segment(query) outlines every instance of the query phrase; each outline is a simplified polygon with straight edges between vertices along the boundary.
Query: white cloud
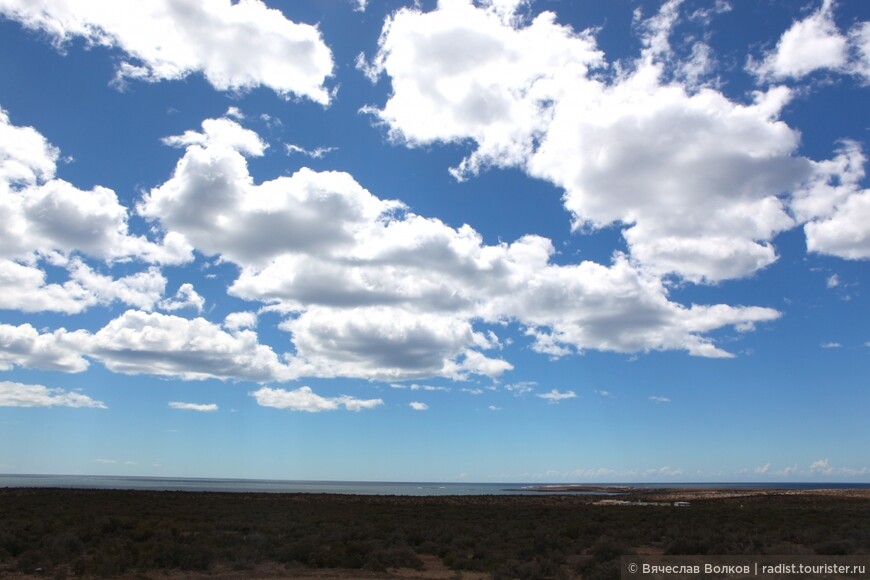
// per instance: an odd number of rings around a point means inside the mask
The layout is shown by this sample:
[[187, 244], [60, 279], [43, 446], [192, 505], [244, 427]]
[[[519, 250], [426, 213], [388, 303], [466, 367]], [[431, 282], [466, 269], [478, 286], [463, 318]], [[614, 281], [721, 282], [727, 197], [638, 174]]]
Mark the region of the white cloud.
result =
[[543, 399], [547, 400], [552, 403], [557, 403], [563, 400], [572, 399], [578, 397], [574, 391], [570, 390], [563, 392], [561, 392], [556, 389], [552, 389], [549, 393], [537, 394], [537, 396]]
[[671, 399], [667, 397], [661, 396], [649, 396], [648, 399], [649, 400], [656, 403], [670, 403]]
[[507, 391], [512, 392], [516, 396], [521, 396], [530, 393], [534, 392], [537, 383], [533, 381], [522, 381], [522, 382], [507, 384], [503, 388]]
[[166, 139], [167, 144], [186, 148], [171, 179], [147, 193], [137, 210], [161, 229], [191, 242], [199, 251], [239, 265], [240, 273], [230, 286], [229, 293], [287, 316], [280, 327], [290, 333], [295, 353], [288, 361], [293, 376], [350, 377], [391, 381], [437, 376], [460, 380], [472, 374], [495, 377], [513, 368], [509, 362], [484, 353], [502, 347], [496, 335], [475, 329], [479, 323], [519, 323], [534, 339], [533, 349], [558, 357], [591, 348], [620, 352], [680, 349], [699, 356], [731, 356], [703, 335], [726, 325], [747, 331], [754, 323], [776, 319], [780, 314], [772, 309], [721, 305], [684, 307], [668, 300], [668, 290], [659, 278], [643, 272], [625, 256], [617, 256], [610, 267], [589, 262], [564, 266], [551, 263], [555, 251], [549, 239], [528, 235], [510, 244], [485, 245], [480, 234], [467, 225], [457, 228], [409, 212], [401, 202], [376, 198], [346, 173], [302, 171], [256, 185], [248, 169], [246, 157], [262, 155], [266, 146], [257, 134], [226, 118], [204, 120], [201, 130]]
[[287, 20], [279, 10], [269, 8], [258, 0], [187, 0], [181, 3], [165, 0], [142, 2], [135, 0], [115, 0], [111, 2], [32, 0], [0, 0], [0, 13], [31, 29], [43, 31], [59, 46], [77, 37], [84, 37], [90, 44], [121, 49], [130, 60], [121, 62], [116, 72], [119, 83], [129, 78], [152, 81], [181, 79], [192, 73], [201, 73], [218, 90], [244, 90], [263, 85], [285, 96], [295, 94], [326, 105], [330, 97], [323, 83], [333, 69], [332, 55], [316, 27]]
[[[589, 71], [606, 64], [590, 32], [579, 34], [556, 24], [547, 12], [527, 26], [500, 18], [490, 9], [459, 1], [441, 4], [436, 11], [400, 10], [385, 26], [372, 72], [389, 76], [394, 91], [382, 109], [374, 111], [396, 137], [411, 146], [472, 140], [477, 148], [452, 171], [462, 179], [487, 166], [517, 166], [564, 189], [564, 205], [573, 214], [575, 229], [588, 230], [615, 224], [622, 227], [633, 259], [658, 276], [672, 273], [697, 283], [744, 277], [777, 260], [771, 241], [777, 233], [795, 226], [779, 196], [802, 182], [810, 173], [810, 161], [794, 156], [800, 136], [777, 118], [791, 94], [781, 87], [757, 95], [751, 104], [737, 103], [695, 79], [687, 87], [667, 77], [668, 37], [678, 14], [679, 2], [667, 2], [656, 16], [645, 22], [641, 57], [607, 82]], [[692, 69], [671, 71], [676, 77], [701, 76], [711, 55], [702, 51], [692, 57]]]
[[252, 329], [256, 327], [258, 318], [255, 312], [244, 311], [231, 313], [226, 316], [223, 326], [229, 330]]
[[458, 317], [432, 313], [412, 313], [396, 308], [377, 307], [342, 309], [311, 307], [297, 317], [284, 322], [280, 327], [292, 333], [300, 374], [308, 376], [347, 376], [383, 380], [397, 380], [437, 376], [462, 379], [469, 373], [496, 376], [513, 367], [504, 361], [488, 358], [467, 348], [485, 340], [480, 333], [474, 331], [470, 322]]
[[138, 311], [127, 311], [107, 324], [88, 340], [88, 355], [100, 360], [112, 372], [178, 377], [187, 380], [201, 380], [209, 378], [263, 382], [274, 380], [288, 380], [297, 377], [270, 347], [259, 343], [257, 334], [251, 330], [228, 332], [203, 318], [187, 319], [176, 316]]
[[372, 409], [383, 404], [382, 399], [359, 399], [345, 395], [330, 398], [317, 395], [307, 385], [291, 391], [283, 389], [263, 387], [256, 391], [250, 393], [260, 406], [309, 412], [313, 413], [325, 411], [333, 411], [341, 408], [355, 412], [362, 410]]
[[424, 403], [415, 401], [410, 403], [409, 404], [410, 408], [416, 411], [425, 411], [429, 409], [428, 405]]
[[833, 468], [830, 464], [828, 459], [821, 459], [814, 462], [810, 465], [810, 470], [815, 473], [819, 473], [827, 475], [833, 473]]
[[843, 346], [838, 342], [827, 342], [821, 344], [821, 348], [828, 349], [835, 349], [840, 348]]
[[388, 386], [394, 389], [400, 390], [423, 391], [427, 391], [431, 392], [438, 391], [448, 392], [451, 390], [449, 387], [439, 386], [413, 384], [407, 385], [397, 383], [393, 383]]
[[213, 403], [209, 404], [201, 404], [181, 402], [169, 402], [168, 406], [173, 409], [182, 410], [187, 410], [201, 412], [214, 412], [218, 411], [218, 405]]
[[[12, 125], [6, 112], [0, 109], [0, 220], [5, 224], [0, 233], [0, 279], [5, 290], [0, 298], [0, 307], [26, 311], [52, 311], [75, 314], [97, 304], [108, 304], [116, 301], [149, 310], [161, 296], [166, 281], [155, 267], [119, 278], [97, 272], [83, 260], [85, 256], [103, 260], [110, 269], [115, 262], [135, 259], [152, 263], [180, 264], [191, 259], [189, 245], [177, 234], [166, 235], [160, 244], [132, 234], [128, 230], [128, 212], [111, 190], [97, 186], [87, 192], [54, 177], [59, 152], [33, 128]], [[46, 269], [48, 265], [65, 269], [69, 279], [47, 283]]]
[[819, 69], [841, 69], [846, 66], [848, 57], [847, 39], [838, 29], [833, 19], [833, 0], [824, 0], [821, 7], [810, 16], [793, 24], [780, 38], [775, 49], [766, 55], [762, 62], [750, 65], [754, 72], [763, 78], [779, 79], [788, 78], [798, 79]]
[[[266, 147], [257, 134], [228, 119], [210, 119], [203, 122], [203, 133], [189, 131], [183, 135], [166, 139], [168, 144], [187, 148], [170, 180], [146, 194], [139, 208], [140, 214], [161, 223], [167, 229], [181, 234], [203, 252], [209, 255], [219, 254], [239, 264], [260, 264], [285, 252], [330, 249], [349, 243], [356, 228], [371, 224], [384, 214], [401, 207], [400, 203], [376, 199], [345, 173], [333, 172], [316, 173], [306, 168], [289, 177], [283, 177], [255, 186], [248, 171], [245, 155], [261, 156]], [[270, 236], [262, 236], [263, 231], [271, 232]]]
[[105, 409], [108, 407], [103, 403], [80, 393], [67, 391], [57, 388], [51, 388], [41, 385], [24, 384], [6, 381], [0, 381], [0, 407], [53, 407], [94, 408]]
[[861, 184], [866, 174], [865, 167], [867, 159], [857, 142], [847, 140], [842, 143], [837, 155], [832, 159], [814, 164], [812, 178], [795, 192], [791, 206], [796, 215], [807, 222], [804, 227], [808, 251], [837, 256], [846, 259], [870, 259], [870, 189], [863, 188]]
[[768, 461], [765, 465], [755, 468], [754, 472], [759, 475], [764, 475], [768, 474], [771, 465]]
[[651, 468], [644, 471], [645, 476], [650, 477], [673, 477], [683, 475], [683, 470], [679, 468], [672, 468], [669, 466], [664, 466], [659, 468]]
[[150, 310], [159, 299], [164, 289], [166, 280], [157, 268], [151, 267], [145, 271], [116, 279], [96, 272], [79, 258], [73, 258], [64, 265], [70, 279], [62, 283], [46, 283], [46, 272], [41, 267], [0, 259], [0, 278], [4, 291], [0, 296], [0, 308], [13, 309], [27, 312], [52, 311], [68, 314], [79, 313], [97, 304], [108, 304], [120, 302], [143, 309]]
[[306, 149], [300, 146], [293, 144], [285, 144], [285, 149], [288, 155], [298, 153], [313, 159], [319, 159], [328, 154], [338, 149], [335, 147], [320, 147], [313, 149]]
[[202, 312], [206, 300], [196, 292], [192, 284], [188, 283], [183, 283], [179, 288], [174, 298], [162, 300], [159, 304], [161, 309], [169, 311], [174, 311], [186, 308], [193, 308], [198, 312]]
[[471, 136], [480, 148], [457, 167], [457, 175], [473, 174], [486, 164], [503, 165], [519, 164], [529, 153], [534, 137], [543, 129], [541, 117], [545, 101], [553, 97], [556, 81], [562, 75], [584, 77], [589, 68], [601, 65], [601, 55], [592, 39], [557, 24], [553, 12], [543, 12], [530, 25], [515, 30], [505, 16], [513, 3], [492, 3], [488, 6], [474, 7], [470, 1], [440, 2], [438, 9], [425, 14], [416, 9], [402, 8], [385, 23], [377, 54], [370, 66], [371, 75], [386, 73], [391, 77], [394, 90], [386, 106], [375, 114], [390, 127], [393, 136], [413, 146], [436, 141], [463, 141]]
[[32, 368], [64, 372], [82, 372], [88, 368], [89, 363], [82, 355], [86, 347], [89, 336], [87, 332], [82, 330], [70, 332], [63, 328], [50, 332], [40, 332], [28, 323], [17, 326], [0, 323], [0, 370], [8, 370], [14, 367]]
[[31, 262], [35, 255], [52, 256], [56, 262], [75, 252], [105, 260], [116, 260], [134, 257], [145, 261], [178, 264], [190, 260], [190, 248], [176, 236], [167, 236], [161, 245], [128, 233], [128, 212], [112, 190], [99, 186], [87, 191], [54, 177], [59, 151], [51, 145], [34, 128], [13, 126], [6, 111], [0, 109], [0, 212], [4, 225], [0, 235], [0, 258]]
[[855, 26], [850, 32], [849, 37], [854, 50], [858, 56], [852, 64], [853, 71], [857, 74], [863, 77], [865, 83], [870, 83], [870, 20]]

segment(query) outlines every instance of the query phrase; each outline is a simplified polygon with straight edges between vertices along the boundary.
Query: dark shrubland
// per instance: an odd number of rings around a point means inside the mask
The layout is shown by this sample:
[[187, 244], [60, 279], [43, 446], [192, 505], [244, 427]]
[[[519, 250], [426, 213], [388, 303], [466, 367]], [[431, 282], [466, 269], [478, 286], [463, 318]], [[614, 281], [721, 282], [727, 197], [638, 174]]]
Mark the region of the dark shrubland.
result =
[[42, 574], [57, 577], [112, 576], [159, 571], [208, 571], [217, 565], [244, 572], [268, 561], [293, 570], [304, 568], [340, 568], [381, 572], [398, 568], [423, 569], [422, 555], [438, 556], [452, 570], [485, 572], [496, 578], [618, 578], [619, 556], [634, 553], [690, 554], [870, 554], [870, 502], [867, 498], [789, 495], [771, 495], [733, 500], [717, 499], [693, 502], [692, 507], [595, 505], [587, 496], [517, 496], [415, 497], [33, 489], [0, 489], [0, 576], [17, 573]]

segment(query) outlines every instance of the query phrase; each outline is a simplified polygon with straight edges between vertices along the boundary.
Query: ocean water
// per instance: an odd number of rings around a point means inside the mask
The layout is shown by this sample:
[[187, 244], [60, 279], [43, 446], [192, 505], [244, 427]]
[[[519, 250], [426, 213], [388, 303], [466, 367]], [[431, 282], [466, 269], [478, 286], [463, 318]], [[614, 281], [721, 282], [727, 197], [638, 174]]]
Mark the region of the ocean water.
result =
[[[0, 475], [0, 488], [10, 487], [21, 488], [33, 487], [46, 488], [145, 490], [164, 491], [195, 491], [290, 493], [322, 493], [372, 495], [439, 496], [448, 495], [539, 495], [543, 493], [579, 493], [554, 490], [543, 492], [530, 489], [548, 486], [563, 486], [567, 484], [521, 483], [471, 483], [302, 481], [241, 479], [107, 476], [55, 475]], [[870, 483], [645, 483], [610, 483], [606, 484], [589, 484], [597, 486], [627, 486], [645, 488], [695, 487], [704, 488], [818, 489], [870, 488]], [[618, 495], [618, 490], [581, 492], [590, 495]]]

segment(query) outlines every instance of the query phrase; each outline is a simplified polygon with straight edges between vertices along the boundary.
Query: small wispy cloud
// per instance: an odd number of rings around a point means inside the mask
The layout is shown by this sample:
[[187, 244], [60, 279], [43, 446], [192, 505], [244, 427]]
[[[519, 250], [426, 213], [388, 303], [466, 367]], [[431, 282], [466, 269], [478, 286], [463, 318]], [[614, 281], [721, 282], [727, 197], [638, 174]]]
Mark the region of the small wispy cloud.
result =
[[230, 106], [227, 110], [224, 115], [226, 117], [235, 119], [241, 121], [245, 119], [245, 116], [239, 108], [234, 106]]
[[214, 412], [218, 411], [218, 405], [213, 403], [207, 404], [201, 404], [182, 402], [169, 402], [168, 406], [173, 409], [182, 410], [187, 410], [201, 412]]
[[288, 155], [296, 154], [298, 153], [313, 159], [319, 159], [325, 156], [325, 155], [338, 149], [337, 147], [320, 147], [313, 149], [307, 149], [294, 144], [285, 144], [285, 149]]
[[409, 405], [413, 410], [418, 411], [425, 411], [429, 409], [428, 405], [422, 402], [415, 401], [410, 403], [409, 404]]
[[537, 382], [533, 381], [522, 381], [520, 382], [504, 385], [504, 390], [511, 392], [516, 396], [521, 396], [533, 392], [536, 386], [537, 386]]
[[400, 390], [423, 391], [435, 392], [436, 391], [449, 392], [451, 388], [443, 386], [422, 385], [416, 384], [406, 385], [399, 383], [393, 383], [388, 386], [394, 389]]
[[661, 396], [649, 396], [648, 399], [649, 400], [656, 403], [670, 403], [671, 399], [667, 397]]
[[826, 349], [833, 349], [840, 348], [843, 346], [838, 342], [827, 342], [820, 344], [821, 348]]
[[488, 408], [489, 410], [495, 412], [503, 410], [501, 409], [503, 408], [498, 406], [492, 405], [488, 406]]
[[594, 390], [593, 392], [604, 398], [609, 398], [614, 396], [610, 391], [604, 390]]
[[833, 274], [827, 278], [826, 285], [828, 289], [834, 288], [839, 286], [841, 282], [837, 274]]
[[137, 465], [139, 464], [137, 462], [128, 460], [124, 461], [116, 460], [112, 459], [98, 458], [94, 462], [106, 465], [126, 465], [130, 466]]
[[552, 389], [551, 391], [547, 393], [537, 394], [538, 397], [546, 400], [551, 403], [557, 403], [563, 400], [572, 399], [577, 397], [576, 393], [570, 390], [563, 392], [561, 392], [556, 389]]
[[771, 465], [770, 463], [766, 463], [765, 465], [755, 468], [755, 473], [761, 475], [767, 474], [769, 472]]

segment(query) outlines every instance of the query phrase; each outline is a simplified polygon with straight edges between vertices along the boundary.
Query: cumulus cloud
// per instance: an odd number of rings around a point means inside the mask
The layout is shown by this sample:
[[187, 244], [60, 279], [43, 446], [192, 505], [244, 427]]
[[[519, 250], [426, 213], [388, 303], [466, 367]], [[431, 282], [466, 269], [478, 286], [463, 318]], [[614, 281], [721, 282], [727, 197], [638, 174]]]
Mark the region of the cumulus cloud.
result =
[[183, 283], [178, 290], [175, 297], [162, 300], [159, 304], [160, 308], [164, 310], [171, 311], [179, 310], [187, 308], [192, 308], [201, 313], [205, 303], [205, 299], [197, 293], [192, 284], [188, 283]]
[[146, 374], [175, 377], [190, 380], [201, 380], [211, 378], [261, 382], [297, 378], [289, 367], [270, 347], [260, 343], [257, 334], [251, 330], [224, 331], [221, 327], [202, 318], [188, 319], [171, 315], [130, 310], [114, 319], [89, 338], [87, 348], [88, 355], [99, 360], [111, 371], [127, 374]]
[[[58, 150], [33, 128], [13, 126], [7, 113], [0, 108], [0, 220], [5, 224], [0, 233], [0, 279], [5, 290], [0, 298], [0, 307], [30, 312], [53, 311], [74, 314], [96, 305], [117, 302], [149, 310], [161, 297], [166, 281], [156, 267], [118, 278], [95, 270], [84, 261], [86, 257], [102, 260], [110, 268], [114, 262], [135, 259], [150, 263], [177, 264], [190, 260], [190, 247], [178, 234], [169, 234], [158, 243], [130, 233], [128, 226], [128, 212], [111, 190], [98, 186], [86, 191], [55, 177]], [[48, 282], [46, 272], [47, 265], [66, 269], [68, 279]]]
[[[614, 225], [621, 227], [633, 259], [658, 276], [673, 274], [694, 282], [714, 282], [747, 276], [777, 260], [772, 238], [795, 225], [782, 196], [810, 177], [813, 163], [796, 154], [800, 136], [777, 117], [792, 94], [782, 86], [758, 93], [749, 104], [734, 101], [671, 65], [670, 33], [679, 15], [680, 2], [666, 2], [658, 14], [640, 24], [643, 49], [635, 62], [621, 64], [616, 75], [602, 76], [596, 70], [609, 66], [590, 31], [577, 32], [555, 23], [552, 13], [543, 12], [529, 24], [500, 17], [492, 7], [460, 1], [440, 4], [436, 10], [402, 9], [386, 23], [370, 72], [389, 76], [393, 91], [382, 109], [369, 108], [396, 138], [413, 147], [438, 142], [474, 142], [475, 150], [452, 171], [463, 179], [488, 166], [515, 166], [564, 189], [563, 204], [572, 214], [578, 232]], [[693, 55], [695, 76], [703, 75], [703, 61], [710, 55]], [[462, 45], [462, 56], [452, 54]]]
[[424, 403], [415, 401], [410, 403], [409, 402], [409, 407], [414, 410], [417, 411], [425, 411], [429, 409], [428, 405]]
[[282, 328], [292, 333], [297, 356], [294, 362], [299, 365], [299, 374], [310, 376], [352, 376], [383, 380], [396, 380], [436, 376], [463, 379], [470, 373], [496, 376], [513, 367], [505, 361], [487, 358], [484, 354], [466, 348], [485, 341], [481, 334], [474, 331], [470, 322], [462, 318], [426, 313], [413, 313], [393, 308], [370, 308], [336, 309], [314, 307], [282, 324]]
[[187, 410], [199, 412], [214, 412], [218, 411], [218, 405], [213, 403], [209, 404], [202, 404], [182, 402], [169, 402], [168, 406], [173, 409], [182, 410]]
[[57, 262], [63, 263], [65, 257], [76, 252], [107, 261], [134, 258], [150, 262], [177, 264], [190, 260], [190, 248], [176, 235], [165, 237], [162, 244], [156, 244], [143, 237], [130, 234], [128, 227], [128, 212], [112, 190], [99, 186], [86, 191], [55, 177], [58, 150], [33, 128], [13, 126], [6, 111], [0, 109], [0, 214], [5, 226], [0, 234], [0, 258], [22, 261], [33, 261], [37, 255], [50, 256]]
[[837, 256], [846, 259], [870, 259], [870, 209], [870, 190], [861, 186], [865, 174], [866, 157], [857, 141], [846, 140], [842, 143], [837, 155], [831, 160], [814, 163], [812, 178], [794, 193], [791, 206], [796, 215], [806, 222], [804, 228], [808, 251]]
[[256, 327], [258, 318], [256, 313], [248, 311], [231, 313], [226, 316], [223, 326], [229, 330], [252, 329]]
[[[248, 171], [246, 156], [261, 156], [266, 146], [257, 135], [229, 118], [203, 121], [202, 129], [167, 139], [168, 144], [186, 148], [171, 179], [146, 194], [138, 211], [159, 226], [192, 242], [199, 251], [239, 264], [240, 272], [229, 288], [230, 294], [291, 314], [280, 326], [289, 333], [296, 352], [291, 363], [297, 376], [347, 376], [387, 381], [435, 376], [461, 379], [472, 373], [495, 377], [512, 368], [510, 363], [482, 352], [500, 346], [496, 337], [474, 329], [477, 322], [517, 322], [528, 329], [536, 350], [558, 357], [588, 349], [628, 352], [681, 349], [700, 356], [731, 356], [702, 335], [730, 324], [747, 331], [754, 323], [776, 319], [780, 313], [766, 308], [718, 305], [687, 308], [669, 300], [666, 286], [655, 276], [642, 271], [626, 257], [617, 257], [611, 267], [589, 262], [561, 267], [550, 262], [555, 251], [549, 239], [528, 235], [510, 244], [484, 245], [481, 235], [468, 225], [457, 228], [411, 213], [401, 202], [376, 198], [346, 173], [303, 171], [257, 185]], [[265, 230], [277, 232], [275, 236], [259, 236]]]
[[259, 86], [267, 87], [282, 95], [298, 95], [326, 105], [330, 94], [323, 84], [333, 69], [332, 55], [316, 27], [290, 21], [278, 10], [269, 8], [259, 0], [194, 0], [181, 3], [165, 0], [144, 3], [133, 0], [117, 0], [109, 3], [74, 0], [60, 3], [49, 0], [0, 0], [0, 13], [32, 29], [42, 31], [60, 46], [76, 37], [84, 38], [89, 44], [119, 49], [129, 58], [118, 65], [117, 80], [138, 79], [152, 82], [181, 79], [192, 73], [201, 73], [218, 90], [244, 90]]
[[24, 384], [6, 381], [0, 381], [0, 406], [5, 407], [58, 407], [107, 409], [105, 403], [91, 398], [80, 393], [67, 391], [57, 388], [50, 388], [42, 385]]
[[460, 177], [473, 174], [486, 165], [517, 165], [530, 154], [535, 138], [543, 131], [546, 102], [553, 97], [560, 76], [585, 77], [589, 69], [602, 65], [601, 54], [589, 34], [577, 34], [568, 28], [557, 24], [554, 13], [544, 12], [527, 26], [516, 29], [511, 24], [510, 11], [517, 3], [492, 2], [476, 8], [470, 1], [441, 2], [436, 10], [426, 14], [415, 8], [402, 8], [386, 21], [379, 43], [379, 49], [367, 69], [372, 76], [387, 73], [393, 82], [393, 93], [382, 110], [372, 110], [390, 129], [394, 138], [415, 146], [437, 141], [447, 142], [474, 139], [480, 147], [454, 171]]
[[777, 79], [790, 78], [800, 78], [819, 69], [840, 69], [846, 66], [848, 56], [847, 47], [847, 38], [838, 29], [833, 19], [833, 0], [824, 0], [821, 7], [807, 18], [795, 22], [780, 38], [774, 50], [770, 51], [760, 63], [755, 63], [751, 67], [755, 73], [763, 78]]
[[63, 328], [50, 332], [41, 332], [27, 323], [17, 326], [0, 323], [0, 371], [18, 367], [75, 373], [85, 371], [90, 364], [81, 354], [86, 350], [89, 337], [88, 332], [81, 330], [70, 332]]
[[[196, 379], [211, 378], [260, 381], [289, 380], [304, 376], [347, 377], [393, 381], [439, 376], [461, 381], [471, 375], [497, 377], [513, 368], [510, 362], [485, 353], [502, 346], [494, 332], [479, 329], [482, 324], [518, 324], [531, 337], [533, 350], [556, 357], [591, 349], [624, 352], [679, 349], [698, 356], [731, 357], [705, 335], [728, 325], [745, 332], [758, 323], [777, 319], [780, 313], [768, 308], [721, 305], [681, 305], [670, 300], [663, 280], [619, 254], [610, 266], [589, 262], [555, 265], [553, 243], [539, 236], [525, 236], [511, 243], [488, 245], [471, 226], [451, 227], [436, 219], [414, 215], [400, 201], [378, 199], [345, 173], [305, 170], [259, 184], [250, 175], [247, 158], [264, 155], [266, 143], [232, 118], [204, 120], [201, 129], [166, 138], [164, 143], [184, 150], [170, 179], [145, 194], [136, 212], [153, 222], [155, 232], [190, 252], [191, 248], [239, 266], [239, 276], [230, 284], [229, 293], [286, 315], [280, 327], [289, 333], [293, 351], [280, 355], [257, 339], [255, 313], [231, 313], [221, 326], [208, 321], [150, 312], [156, 307], [168, 311], [203, 308], [204, 300], [188, 282], [181, 285], [174, 297], [162, 297], [167, 281], [156, 267], [118, 279], [99, 273], [76, 255], [54, 258], [71, 272], [67, 284], [48, 284], [38, 267], [13, 260], [0, 264], [0, 273], [32, 303], [28, 307], [21, 298], [14, 308], [45, 309], [78, 312], [93, 304], [120, 301], [135, 307], [93, 334], [82, 331], [69, 358], [81, 369], [88, 364], [82, 355], [101, 361], [109, 370]], [[28, 163], [6, 163], [5, 173], [17, 176], [11, 188], [52, 175], [55, 154], [37, 132], [6, 125], [32, 145]], [[120, 259], [117, 250], [103, 250], [101, 258]], [[18, 362], [8, 356], [11, 364], [33, 364], [26, 356]]]
[[304, 386], [292, 391], [278, 388], [263, 387], [256, 391], [250, 393], [260, 406], [314, 413], [326, 411], [333, 411], [342, 408], [349, 411], [357, 412], [361, 410], [373, 409], [384, 404], [381, 399], [360, 399], [344, 395], [337, 397], [323, 397], [314, 393], [310, 387]]

